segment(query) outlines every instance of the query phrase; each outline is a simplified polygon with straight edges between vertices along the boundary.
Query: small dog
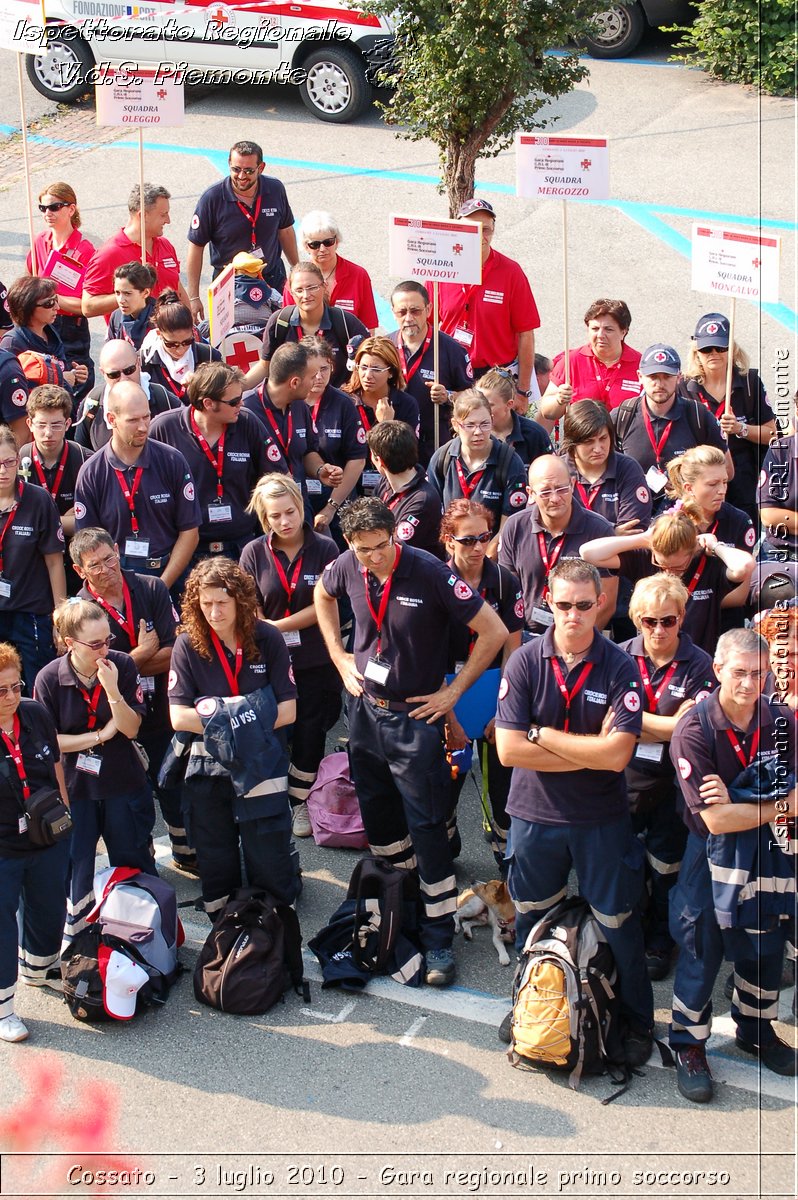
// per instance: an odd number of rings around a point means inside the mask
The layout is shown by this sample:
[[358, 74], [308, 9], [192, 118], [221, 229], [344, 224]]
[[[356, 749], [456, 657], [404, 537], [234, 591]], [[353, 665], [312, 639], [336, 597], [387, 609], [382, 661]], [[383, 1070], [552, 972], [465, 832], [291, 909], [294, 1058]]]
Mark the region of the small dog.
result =
[[516, 913], [505, 882], [498, 880], [493, 880], [486, 882], [476, 881], [458, 896], [455, 923], [458, 933], [461, 928], [464, 935], [470, 941], [473, 937], [472, 929], [476, 925], [490, 925], [492, 929], [492, 940], [502, 966], [509, 966], [510, 958], [504, 943], [513, 943], [515, 938], [515, 925]]

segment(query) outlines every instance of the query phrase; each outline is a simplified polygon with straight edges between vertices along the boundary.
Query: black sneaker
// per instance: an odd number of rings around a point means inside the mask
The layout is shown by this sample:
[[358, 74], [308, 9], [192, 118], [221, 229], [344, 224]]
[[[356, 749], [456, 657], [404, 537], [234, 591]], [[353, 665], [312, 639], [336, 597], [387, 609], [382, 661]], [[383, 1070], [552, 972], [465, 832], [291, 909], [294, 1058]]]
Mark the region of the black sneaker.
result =
[[510, 1046], [512, 1039], [512, 1027], [513, 1009], [510, 1009], [502, 1021], [498, 1029], [498, 1037], [501, 1042]]
[[766, 1045], [761, 1048], [741, 1038], [738, 1033], [735, 1040], [737, 1047], [745, 1053], [759, 1058], [761, 1064], [780, 1076], [793, 1077], [798, 1073], [796, 1049], [786, 1043], [777, 1037]]
[[641, 1067], [647, 1063], [653, 1050], [653, 1036], [651, 1032], [628, 1028], [623, 1036], [624, 1056], [624, 1063], [631, 1068]]
[[676, 1049], [677, 1086], [680, 1093], [688, 1100], [695, 1103], [707, 1103], [712, 1099], [714, 1090], [713, 1079], [707, 1062], [705, 1048], [697, 1045]]
[[647, 949], [645, 953], [645, 960], [648, 976], [651, 981], [658, 981], [666, 978], [670, 970], [671, 959], [671, 955], [669, 951], [651, 949]]
[[453, 950], [449, 947], [435, 950], [426, 951], [426, 972], [425, 981], [427, 985], [442, 988], [450, 986], [454, 981], [456, 970], [454, 954]]

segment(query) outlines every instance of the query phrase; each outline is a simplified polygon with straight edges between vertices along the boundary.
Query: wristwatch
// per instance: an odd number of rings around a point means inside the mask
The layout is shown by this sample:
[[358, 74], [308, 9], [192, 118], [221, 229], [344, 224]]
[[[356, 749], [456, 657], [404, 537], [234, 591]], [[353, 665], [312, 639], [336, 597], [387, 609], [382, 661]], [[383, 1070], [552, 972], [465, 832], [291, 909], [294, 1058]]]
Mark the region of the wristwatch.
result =
[[538, 744], [541, 730], [539, 725], [532, 725], [527, 734], [527, 739], [532, 745]]
[[735, 436], [742, 440], [746, 440], [748, 436], [748, 425], [745, 421], [741, 420], [739, 422], [740, 426], [740, 430]]

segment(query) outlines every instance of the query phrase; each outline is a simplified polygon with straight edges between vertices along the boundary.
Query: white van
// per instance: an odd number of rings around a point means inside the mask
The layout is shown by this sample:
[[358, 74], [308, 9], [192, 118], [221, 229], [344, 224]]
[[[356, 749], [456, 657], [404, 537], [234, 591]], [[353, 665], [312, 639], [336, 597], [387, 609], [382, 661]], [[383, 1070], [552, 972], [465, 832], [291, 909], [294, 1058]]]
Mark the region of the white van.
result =
[[393, 44], [388, 22], [348, 7], [343, 0], [260, 0], [247, 4], [231, 5], [204, 0], [157, 0], [143, 4], [127, 4], [113, 0], [46, 0], [48, 55], [27, 54], [27, 72], [34, 87], [50, 100], [71, 103], [91, 88], [105, 67], [124, 68], [133, 75], [138, 67], [159, 70], [163, 79], [189, 84], [223, 84], [280, 83], [298, 85], [304, 105], [319, 119], [338, 124], [353, 120], [368, 107], [381, 70], [389, 62]]

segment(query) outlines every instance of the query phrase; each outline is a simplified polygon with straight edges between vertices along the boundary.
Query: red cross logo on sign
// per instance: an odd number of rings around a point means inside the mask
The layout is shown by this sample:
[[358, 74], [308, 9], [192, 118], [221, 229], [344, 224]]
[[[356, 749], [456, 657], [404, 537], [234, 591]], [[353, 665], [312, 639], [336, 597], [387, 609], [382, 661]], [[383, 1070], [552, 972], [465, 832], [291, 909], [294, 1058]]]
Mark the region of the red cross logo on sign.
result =
[[460, 255], [464, 248], [462, 244], [458, 243], [452, 246], [452, 250], [455, 255]]
[[158, 99], [164, 99], [169, 93], [164, 89], [159, 89], [156, 94]]
[[216, 12], [210, 14], [210, 20], [217, 24], [224, 25], [228, 23], [230, 19], [223, 9], [219, 8]]
[[257, 346], [250, 346], [243, 338], [229, 338], [225, 340], [224, 352], [225, 360], [228, 364], [238, 367], [246, 373], [254, 363], [258, 361], [259, 353]]
[[754, 268], [758, 268], [760, 265], [760, 261], [757, 257], [752, 260], [752, 264]]
[[581, 161], [580, 165], [582, 169], [586, 171], [589, 170], [592, 165], [592, 160], [586, 158]]

